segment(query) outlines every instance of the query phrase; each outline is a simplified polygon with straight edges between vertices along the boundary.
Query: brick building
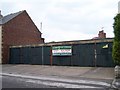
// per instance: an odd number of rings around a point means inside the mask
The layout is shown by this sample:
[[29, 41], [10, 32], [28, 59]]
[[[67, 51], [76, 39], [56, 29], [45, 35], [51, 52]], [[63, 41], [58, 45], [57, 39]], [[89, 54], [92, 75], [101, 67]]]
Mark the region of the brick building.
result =
[[6, 16], [2, 16], [1, 14], [1, 10], [0, 13], [0, 63], [1, 63], [5, 64], [9, 62], [9, 46], [14, 45], [22, 45], [33, 44], [37, 44], [44, 43], [44, 38], [41, 37], [42, 34], [38, 29], [26, 11], [24, 10], [25, 11], [21, 11], [16, 13], [10, 14]]

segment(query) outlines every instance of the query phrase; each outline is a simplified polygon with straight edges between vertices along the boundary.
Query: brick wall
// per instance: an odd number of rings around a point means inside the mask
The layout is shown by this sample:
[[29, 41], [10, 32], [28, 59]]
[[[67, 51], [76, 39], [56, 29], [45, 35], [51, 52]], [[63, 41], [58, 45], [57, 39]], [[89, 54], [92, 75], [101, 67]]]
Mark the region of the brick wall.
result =
[[2, 63], [8, 63], [9, 61], [8, 62], [9, 58], [9, 46], [14, 45], [20, 45], [33, 44], [44, 43], [44, 39], [42, 38], [41, 37], [41, 31], [40, 33], [38, 29], [35, 25], [25, 10], [24, 12], [23, 12], [16, 17], [11, 20], [3, 25], [3, 48], [2, 52], [3, 50], [3, 54], [2, 57], [3, 55]]

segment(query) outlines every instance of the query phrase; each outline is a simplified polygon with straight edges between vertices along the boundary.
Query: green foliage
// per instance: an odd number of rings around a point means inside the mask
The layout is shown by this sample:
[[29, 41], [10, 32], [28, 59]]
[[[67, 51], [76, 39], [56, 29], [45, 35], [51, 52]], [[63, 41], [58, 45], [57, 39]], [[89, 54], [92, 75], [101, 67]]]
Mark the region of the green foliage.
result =
[[115, 26], [113, 26], [114, 30], [114, 36], [115, 34], [114, 40], [116, 41], [120, 41], [120, 14], [119, 14], [114, 18], [114, 22], [115, 21], [113, 25]]
[[113, 51], [112, 55], [114, 62], [118, 65], [120, 65], [120, 41], [118, 42], [119, 41], [114, 41], [113, 44]]
[[120, 65], [120, 14], [117, 14], [115, 18], [114, 17], [114, 22], [113, 26], [114, 30], [114, 34], [115, 38], [114, 36], [113, 47], [112, 55], [114, 62], [118, 65]]

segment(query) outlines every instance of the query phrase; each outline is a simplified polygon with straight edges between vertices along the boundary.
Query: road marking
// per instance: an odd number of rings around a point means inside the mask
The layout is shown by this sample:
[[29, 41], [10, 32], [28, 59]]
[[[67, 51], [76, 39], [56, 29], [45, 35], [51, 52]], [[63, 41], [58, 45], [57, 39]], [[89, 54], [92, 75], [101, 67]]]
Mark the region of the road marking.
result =
[[38, 81], [34, 80], [27, 80], [29, 81], [25, 81], [30, 83], [41, 84], [50, 86], [54, 86], [62, 88], [101, 88], [99, 87], [92, 86], [84, 85], [80, 85], [70, 84], [57, 82], [44, 81], [40, 81], [36, 80]]
[[1, 73], [0, 74], [10, 76], [19, 77], [24, 78], [37, 79], [44, 80], [57, 81], [65, 82], [70, 83], [74, 83], [85, 84], [89, 84], [100, 85], [109, 87], [112, 86], [108, 83], [99, 81], [85, 80], [81, 80], [71, 79], [65, 79], [58, 77], [60, 78], [57, 78], [53, 77], [55, 78], [51, 77], [47, 76], [48, 77], [42, 76], [37, 77], [39, 76], [31, 76], [25, 75], [15, 74]]

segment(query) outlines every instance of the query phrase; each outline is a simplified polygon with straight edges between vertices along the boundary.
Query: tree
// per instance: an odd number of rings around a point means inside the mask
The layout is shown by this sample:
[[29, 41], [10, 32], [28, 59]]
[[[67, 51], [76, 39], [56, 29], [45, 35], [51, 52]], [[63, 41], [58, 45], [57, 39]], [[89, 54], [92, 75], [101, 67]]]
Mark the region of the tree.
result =
[[114, 18], [114, 22], [113, 26], [114, 30], [114, 35], [113, 48], [112, 56], [114, 61], [117, 65], [120, 65], [120, 14], [117, 14]]

